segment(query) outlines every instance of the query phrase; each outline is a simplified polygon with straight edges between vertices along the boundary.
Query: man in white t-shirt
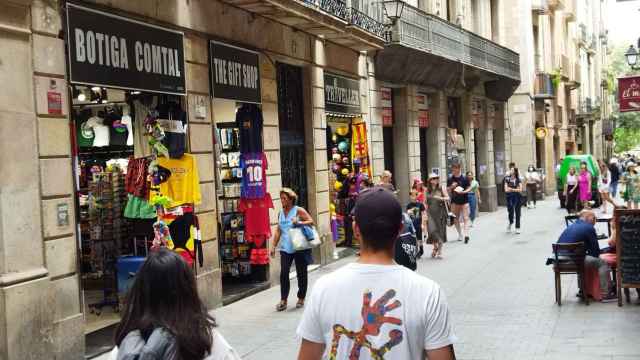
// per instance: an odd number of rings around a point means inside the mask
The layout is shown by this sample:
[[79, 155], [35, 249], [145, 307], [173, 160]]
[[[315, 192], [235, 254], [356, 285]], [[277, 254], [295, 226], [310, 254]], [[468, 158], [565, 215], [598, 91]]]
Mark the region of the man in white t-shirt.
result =
[[354, 233], [361, 241], [361, 255], [359, 260], [323, 277], [316, 282], [297, 332], [302, 339], [298, 360], [334, 359], [339, 360], [371, 359], [376, 360], [415, 360], [427, 358], [431, 360], [455, 360], [453, 345], [455, 337], [452, 331], [447, 302], [443, 292], [438, 284], [394, 262], [394, 244], [402, 227], [402, 208], [392, 193], [380, 187], [375, 187], [361, 192], [354, 210]]

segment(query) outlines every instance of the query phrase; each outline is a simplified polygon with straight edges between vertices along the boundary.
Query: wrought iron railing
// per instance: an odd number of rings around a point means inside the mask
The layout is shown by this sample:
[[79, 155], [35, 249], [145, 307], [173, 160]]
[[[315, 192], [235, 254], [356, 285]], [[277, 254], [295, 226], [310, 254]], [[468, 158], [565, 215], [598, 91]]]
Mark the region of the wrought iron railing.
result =
[[578, 106], [577, 113], [580, 115], [588, 115], [592, 113], [593, 111], [593, 107], [592, 100], [590, 97], [586, 97], [588, 98], [580, 99]]
[[465, 64], [480, 68], [513, 79], [520, 80], [519, 55], [513, 51], [461, 28], [440, 18], [427, 13], [405, 3], [404, 10], [401, 17], [397, 22], [392, 32], [390, 42], [407, 46], [440, 56], [455, 61], [459, 61]]
[[385, 23], [385, 18], [382, 7], [380, 2], [376, 2], [369, 0], [351, 0], [351, 8], [349, 8], [349, 22], [350, 24], [373, 34], [384, 39], [387, 32], [387, 26]]
[[318, 10], [321, 10], [342, 20], [346, 21], [348, 17], [348, 12], [346, 2], [339, 0], [298, 0], [306, 5], [314, 8]]

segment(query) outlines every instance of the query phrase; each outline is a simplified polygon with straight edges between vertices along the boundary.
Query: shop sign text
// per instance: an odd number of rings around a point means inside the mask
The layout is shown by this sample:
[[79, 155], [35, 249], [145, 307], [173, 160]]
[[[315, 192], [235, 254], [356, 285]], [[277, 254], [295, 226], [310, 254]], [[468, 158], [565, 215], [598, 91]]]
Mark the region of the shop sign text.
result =
[[261, 103], [261, 90], [259, 66], [259, 53], [246, 49], [214, 41], [210, 41], [210, 73], [211, 87], [214, 98], [219, 98], [251, 103]]
[[360, 81], [325, 72], [324, 76], [325, 96], [325, 111], [331, 113], [354, 114], [361, 114], [360, 101], [360, 89], [359, 82]]

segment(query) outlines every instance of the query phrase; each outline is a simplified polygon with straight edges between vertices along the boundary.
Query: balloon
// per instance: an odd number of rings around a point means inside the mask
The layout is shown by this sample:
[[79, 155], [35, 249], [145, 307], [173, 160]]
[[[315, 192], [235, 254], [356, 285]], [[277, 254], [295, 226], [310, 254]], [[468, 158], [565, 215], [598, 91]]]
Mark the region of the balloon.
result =
[[332, 135], [332, 140], [334, 143], [337, 142], [337, 135], [335, 134]]
[[348, 157], [344, 157], [342, 160], [342, 161], [344, 164], [348, 164], [349, 163], [349, 159]]
[[346, 176], [347, 175], [349, 174], [349, 170], [346, 168], [344, 168], [341, 170], [341, 174]]
[[340, 168], [337, 164], [334, 164], [332, 167], [332, 171], [337, 174], [339, 172]]
[[334, 188], [336, 191], [340, 191], [342, 189], [343, 185], [341, 182], [337, 181], [334, 184]]
[[348, 131], [349, 131], [347, 126], [341, 126], [336, 129], [337, 134], [341, 136], [343, 136], [347, 135]]
[[341, 157], [340, 154], [335, 153], [334, 155], [333, 153], [332, 159], [335, 161], [340, 161]]
[[334, 154], [338, 152], [338, 148], [337, 147], [333, 147], [332, 149], [332, 153]]
[[330, 211], [331, 213], [335, 213], [335, 204], [331, 203], [330, 206]]
[[347, 149], [347, 143], [345, 141], [341, 141], [338, 145], [338, 149], [342, 152], [345, 152]]

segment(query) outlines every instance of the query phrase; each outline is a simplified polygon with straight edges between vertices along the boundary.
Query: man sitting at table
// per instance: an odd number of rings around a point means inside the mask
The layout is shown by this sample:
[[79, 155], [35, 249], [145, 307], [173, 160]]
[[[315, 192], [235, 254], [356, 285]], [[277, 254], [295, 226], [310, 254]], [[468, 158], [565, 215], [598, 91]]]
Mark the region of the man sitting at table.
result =
[[600, 280], [600, 288], [602, 295], [602, 302], [608, 302], [617, 300], [616, 294], [609, 290], [609, 277], [610, 267], [604, 260], [600, 259], [600, 249], [595, 228], [596, 220], [596, 214], [591, 210], [582, 210], [579, 214], [579, 219], [565, 229], [558, 239], [558, 243], [575, 243], [580, 242], [584, 243], [586, 255], [585, 260], [585, 266], [597, 269]]

